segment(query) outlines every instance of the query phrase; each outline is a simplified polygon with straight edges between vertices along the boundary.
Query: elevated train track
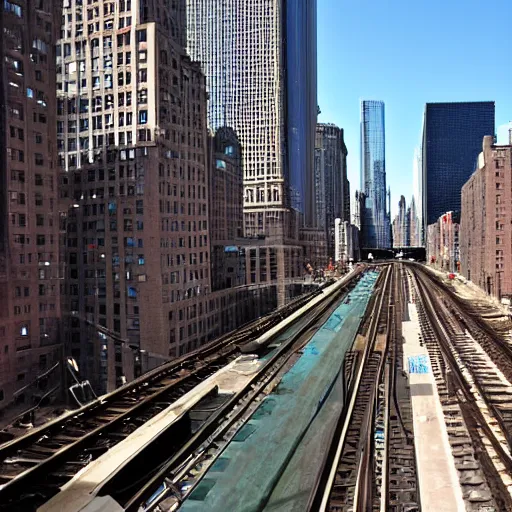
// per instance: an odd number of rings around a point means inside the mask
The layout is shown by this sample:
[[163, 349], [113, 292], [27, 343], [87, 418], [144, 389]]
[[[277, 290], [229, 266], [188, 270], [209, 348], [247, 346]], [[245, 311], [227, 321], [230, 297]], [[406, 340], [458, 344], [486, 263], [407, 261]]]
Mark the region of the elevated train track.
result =
[[[134, 381], [91, 403], [21, 437], [0, 446], [0, 510], [33, 510], [59, 492], [60, 488], [77, 473], [158, 414], [197, 385], [241, 355], [243, 346], [269, 332], [279, 332], [278, 326], [285, 318], [294, 318], [293, 324], [299, 325], [296, 329], [304, 329], [312, 314], [306, 315], [307, 304], [333, 300], [328, 293], [320, 290], [294, 301], [275, 313], [251, 323], [235, 333], [229, 334], [179, 359], [161, 366]], [[357, 269], [344, 284], [348, 286], [360, 274]], [[334, 290], [336, 297], [345, 285]], [[182, 444], [189, 438], [181, 436]]]
[[[345, 406], [333, 414], [332, 440], [318, 463], [317, 474], [306, 509], [313, 511], [410, 512], [421, 511], [421, 482], [414, 435], [412, 399], [405, 367], [403, 323], [412, 313], [429, 357], [446, 438], [447, 453], [451, 453], [466, 510], [512, 511], [512, 346], [509, 340], [490, 326], [495, 313], [482, 316], [482, 307], [478, 311], [422, 265], [398, 262], [379, 265], [381, 274], [351, 350], [343, 356], [344, 400]], [[213, 411], [192, 431], [181, 432], [177, 421], [175, 441], [148, 472], [135, 458], [97, 487], [95, 495], [111, 498], [129, 512], [154, 512], [174, 510], [180, 506], [246, 422], [298, 358], [301, 350], [339, 302], [345, 288], [341, 283], [324, 297], [312, 296], [294, 302], [276, 316], [264, 318], [188, 356], [163, 367], [44, 428], [0, 446], [0, 510], [33, 510], [56, 494], [74, 475], [161, 411], [243, 353], [258, 353], [282, 335], [256, 372], [240, 390], [216, 405]]]

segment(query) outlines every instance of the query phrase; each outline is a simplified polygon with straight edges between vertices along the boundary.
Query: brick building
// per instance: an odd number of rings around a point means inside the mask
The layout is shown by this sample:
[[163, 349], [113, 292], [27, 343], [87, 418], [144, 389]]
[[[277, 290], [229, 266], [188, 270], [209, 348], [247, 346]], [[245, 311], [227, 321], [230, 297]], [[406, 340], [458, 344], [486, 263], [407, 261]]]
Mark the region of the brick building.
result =
[[61, 207], [66, 217], [66, 308], [64, 312], [65, 329], [68, 334], [67, 349], [99, 392], [104, 392], [163, 360], [183, 354], [205, 342], [212, 328], [210, 284], [207, 145], [205, 80], [198, 63], [193, 63], [184, 51], [185, 35], [184, 2], [102, 1], [93, 4], [72, 0], [64, 6], [62, 36], [57, 47], [59, 164], [61, 191]]
[[447, 212], [439, 217], [436, 223], [429, 225], [427, 229], [427, 262], [435, 267], [448, 272], [459, 272], [460, 262], [460, 215], [453, 212]]
[[5, 0], [0, 17], [1, 48], [0, 99], [0, 368], [0, 409], [15, 404], [29, 406], [59, 389], [61, 370], [58, 364], [62, 351], [59, 335], [60, 295], [59, 244], [59, 219], [57, 203], [57, 168], [55, 44], [60, 27], [60, 2], [49, 0], [30, 2], [26, 0]]
[[512, 295], [512, 140], [508, 146], [495, 145], [492, 135], [483, 138], [483, 150], [478, 159], [478, 168], [462, 188], [461, 257], [461, 267], [463, 275], [490, 294], [499, 297]]
[[213, 291], [244, 285], [246, 281], [245, 270], [245, 260], [242, 256], [238, 246], [241, 240], [243, 231], [243, 201], [242, 150], [238, 138], [232, 129], [224, 127], [217, 130], [214, 137], [209, 137], [209, 163], [210, 175], [209, 188], [210, 230], [212, 277], [212, 287]]

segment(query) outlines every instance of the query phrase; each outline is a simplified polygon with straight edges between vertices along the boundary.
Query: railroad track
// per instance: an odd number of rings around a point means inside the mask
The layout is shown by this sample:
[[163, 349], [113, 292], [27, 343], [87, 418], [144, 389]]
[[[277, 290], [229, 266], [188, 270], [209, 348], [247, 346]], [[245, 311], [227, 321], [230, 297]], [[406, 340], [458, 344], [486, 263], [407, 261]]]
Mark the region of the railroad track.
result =
[[100, 456], [129, 435], [141, 425], [159, 413], [198, 384], [240, 355], [239, 346], [253, 340], [309, 301], [319, 291], [294, 301], [274, 314], [253, 322], [235, 334], [229, 334], [186, 356], [158, 368], [127, 385], [73, 412], [23, 436], [0, 446], [0, 510], [32, 510], [58, 492], [61, 486], [92, 461]]
[[403, 349], [402, 322], [408, 314], [409, 291], [407, 280], [404, 280], [402, 265], [395, 266], [395, 306], [390, 314], [387, 362], [382, 383], [385, 391], [380, 408], [384, 413], [384, 418], [375, 424], [376, 430], [383, 422], [383, 432], [382, 463], [375, 466], [376, 471], [375, 484], [377, 491], [373, 505], [373, 511], [394, 512], [415, 512], [421, 510], [418, 477], [414, 441], [412, 407], [408, 379], [403, 370]]
[[[224, 399], [211, 415], [180, 444], [172, 443], [176, 436], [172, 433], [173, 423], [165, 434], [166, 440], [161, 441], [162, 435], [152, 439], [143, 451], [125, 463], [121, 468], [95, 487], [92, 495], [109, 496], [128, 510], [138, 510], [140, 505], [144, 504], [146, 510], [152, 510], [163, 500], [178, 503], [191, 491], [194, 483], [216, 457], [214, 453], [219, 450], [244, 422], [246, 417], [259, 405], [277, 379], [276, 375], [290, 365], [292, 359], [300, 357], [298, 352], [305, 342], [311, 338], [317, 329], [338, 306], [348, 287], [339, 289], [329, 297], [287, 328], [280, 338], [280, 343], [264, 361], [261, 366], [240, 391], [230, 396], [224, 395]], [[104, 475], [101, 469], [94, 467], [83, 475], [84, 481], [97, 481], [96, 470]], [[58, 496], [56, 500], [48, 503], [45, 509], [50, 510], [67, 501], [67, 496]], [[82, 487], [80, 482], [82, 477], [78, 477], [70, 491], [75, 501]], [[91, 500], [91, 489], [86, 489], [87, 499]], [[146, 502], [153, 496], [150, 507]], [[153, 445], [160, 445], [160, 449], [153, 449]], [[156, 490], [159, 497], [155, 498]]]
[[512, 510], [510, 490], [512, 470], [512, 460], [510, 454], [510, 403], [512, 387], [507, 377], [508, 364], [506, 358], [509, 348], [505, 342], [496, 342], [496, 335], [478, 318], [469, 316], [467, 306], [423, 271], [415, 267], [409, 267], [416, 294], [423, 339], [428, 349], [443, 410], [451, 447], [459, 477], [467, 510], [480, 510], [484, 505], [496, 510]]
[[147, 512], [157, 509], [163, 501], [167, 510], [180, 503], [192, 490], [203, 474], [215, 461], [219, 452], [225, 447], [274, 386], [278, 383], [282, 374], [300, 354], [298, 352], [307, 342], [338, 306], [347, 288], [345, 288], [338, 291], [303, 318], [300, 327], [289, 335], [242, 389], [224, 402], [208, 420], [204, 422], [194, 434], [176, 450], [167, 449], [167, 460], [154, 462], [157, 466], [156, 471], [152, 471], [148, 474], [137, 470], [138, 461], [134, 459], [103, 484], [98, 491], [98, 496], [110, 496], [126, 510], [136, 512], [142, 504]]
[[318, 481], [316, 491], [310, 502], [309, 510], [327, 510], [339, 512], [351, 510], [365, 510], [372, 505], [373, 498], [374, 434], [373, 424], [376, 418], [375, 405], [378, 394], [378, 385], [383, 369], [387, 347], [387, 330], [390, 307], [394, 299], [393, 286], [393, 271], [389, 265], [381, 276], [381, 285], [380, 296], [374, 303], [365, 337], [359, 336], [356, 340], [352, 353], [346, 360], [345, 369], [349, 400], [346, 409], [341, 412], [333, 442], [326, 455], [323, 472]]

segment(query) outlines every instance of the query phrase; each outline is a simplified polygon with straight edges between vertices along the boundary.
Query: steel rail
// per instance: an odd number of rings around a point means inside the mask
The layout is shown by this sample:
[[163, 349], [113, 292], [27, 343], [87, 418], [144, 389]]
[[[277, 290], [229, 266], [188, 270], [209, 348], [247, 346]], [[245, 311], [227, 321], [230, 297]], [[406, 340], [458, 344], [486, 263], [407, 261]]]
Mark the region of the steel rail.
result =
[[[421, 279], [417, 279], [418, 288], [429, 319], [431, 323], [432, 327], [438, 338], [440, 350], [446, 363], [451, 369], [459, 390], [463, 393], [465, 400], [465, 406], [469, 409], [488, 439], [503, 465], [510, 474], [512, 474], [512, 460], [509, 454], [506, 453], [501, 444], [488, 424], [480, 409], [476, 403], [473, 395], [470, 386], [465, 379], [450, 348], [450, 338], [445, 325], [441, 316], [434, 306], [431, 296], [431, 292], [426, 285]], [[485, 395], [481, 396], [485, 401]], [[494, 406], [490, 405], [491, 411]]]
[[[257, 336], [262, 328], [268, 328], [269, 324], [275, 324], [285, 314], [298, 308], [307, 300], [311, 300], [311, 295], [294, 302], [293, 307], [289, 306], [276, 313], [277, 320], [269, 322], [268, 317], [252, 323], [236, 336], [226, 336], [202, 350], [196, 351], [191, 355], [157, 369], [103, 398], [90, 405], [73, 412], [27, 435], [9, 442], [0, 447], [0, 456], [4, 465], [8, 456], [14, 456], [14, 464], [18, 452], [41, 440], [47, 439], [50, 432], [57, 438], [65, 433], [65, 425], [71, 423], [71, 428], [76, 421], [87, 421], [88, 416], [102, 414], [118, 400], [136, 391], [147, 389], [156, 384], [154, 392], [139, 401], [131, 407], [125, 408], [106, 422], [102, 419], [99, 424], [81, 436], [66, 436], [67, 444], [52, 451], [47, 449], [48, 456], [38, 461], [29, 460], [32, 466], [8, 479], [4, 473], [0, 478], [7, 482], [0, 486], [0, 497], [3, 503], [8, 503], [26, 491], [30, 481], [44, 482], [51, 470], [60, 464], [65, 464], [66, 456], [77, 452], [91, 440], [115, 427], [124, 421], [135, 416], [137, 412], [152, 404], [165, 394], [177, 389], [181, 386], [185, 386], [185, 392], [190, 388], [188, 383], [205, 372], [209, 375], [217, 369], [215, 364], [228, 359], [237, 349], [237, 343]], [[172, 374], [188, 367], [188, 374], [172, 378]], [[197, 366], [190, 369], [190, 362], [198, 363], [200, 357], [205, 359]], [[227, 346], [231, 346], [226, 353], [215, 354], [215, 350], [221, 351]], [[26, 459], [19, 459], [21, 464], [27, 464]]]
[[371, 320], [366, 343], [363, 353], [357, 359], [354, 364], [358, 365], [349, 393], [349, 399], [342, 411], [333, 432], [331, 446], [326, 450], [319, 474], [310, 497], [307, 510], [313, 512], [326, 510], [347, 436], [348, 431], [363, 378], [363, 374], [372, 353], [376, 338], [380, 315], [383, 308], [385, 292], [388, 287], [388, 283], [391, 271], [387, 266], [385, 277], [382, 273], [379, 279], [384, 282], [379, 292], [379, 298], [375, 302], [371, 314], [367, 315]]
[[[201, 447], [201, 453], [205, 453], [209, 448], [203, 446], [206, 441], [210, 446], [218, 439], [223, 437], [244, 415], [249, 408], [268, 385], [279, 373], [296, 353], [314, 334], [311, 330], [314, 324], [331, 311], [334, 305], [338, 304], [345, 291], [344, 287], [333, 297], [318, 307], [300, 330], [285, 341], [276, 352], [261, 368], [242, 389], [231, 398], [208, 419], [188, 442], [163, 465], [154, 476], [126, 502], [121, 503], [126, 512], [137, 512], [140, 506], [152, 496], [165, 480], [176, 474], [186, 472], [181, 466], [189, 460], [194, 452]], [[176, 491], [174, 487], [167, 487], [165, 494], [158, 497], [144, 512], [151, 512], [164, 499], [169, 497], [169, 493]], [[115, 499], [105, 488], [113, 487], [111, 483], [104, 485], [98, 494], [111, 496]], [[228, 421], [224, 420], [231, 411], [235, 411]], [[251, 398], [242, 403], [249, 393]], [[187, 490], [187, 494], [191, 492], [192, 488]]]
[[[509, 426], [506, 425], [501, 413], [494, 403], [493, 403], [487, 398], [485, 389], [484, 389], [479, 381], [474, 375], [472, 371], [468, 369], [474, 380], [474, 384], [489, 410], [491, 410], [493, 415], [498, 423], [501, 431], [507, 442], [509, 451], [512, 455], [512, 436], [510, 432]], [[463, 391], [467, 397], [471, 397], [471, 402], [474, 402], [474, 397], [470, 390], [471, 387], [464, 377], [453, 355], [451, 350], [447, 348], [447, 352], [449, 353], [451, 366], [457, 367], [456, 368], [457, 373], [465, 384]], [[447, 347], [451, 347], [455, 350], [461, 359], [464, 360], [464, 358], [457, 349], [455, 345], [449, 341], [449, 337], [446, 332], [445, 338], [447, 345]], [[447, 313], [443, 322], [440, 316], [436, 311], [436, 315], [440, 322], [447, 327], [449, 323], [446, 319], [449, 318]], [[436, 301], [432, 291], [428, 289], [427, 294], [435, 301]], [[444, 308], [443, 304], [438, 301], [439, 306], [438, 310], [442, 312]], [[423, 277], [423, 288], [426, 292], [428, 288], [425, 283], [425, 277]], [[507, 457], [511, 465], [512, 463], [512, 457]], [[494, 433], [492, 438], [495, 438]]]

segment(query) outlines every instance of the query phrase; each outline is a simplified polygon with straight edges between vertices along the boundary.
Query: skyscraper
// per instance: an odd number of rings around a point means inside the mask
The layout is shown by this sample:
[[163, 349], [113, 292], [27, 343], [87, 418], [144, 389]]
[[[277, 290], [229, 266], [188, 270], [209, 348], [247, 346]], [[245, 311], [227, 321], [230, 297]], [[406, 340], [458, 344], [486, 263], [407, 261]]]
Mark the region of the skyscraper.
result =
[[244, 229], [247, 236], [269, 234], [288, 221], [289, 208], [293, 207], [304, 214], [308, 225], [313, 224], [315, 216], [313, 192], [314, 140], [317, 107], [316, 92], [316, 0], [187, 0], [188, 50], [193, 60], [201, 61], [206, 78], [209, 96], [208, 121], [213, 131], [225, 125], [232, 127], [239, 137], [242, 146], [244, 177]]
[[409, 245], [408, 236], [408, 215], [405, 197], [402, 195], [398, 204], [399, 210], [393, 222], [393, 247], [398, 248], [405, 247]]
[[61, 373], [59, 365], [62, 350], [59, 333], [60, 295], [59, 227], [57, 162], [55, 45], [60, 27], [61, 3], [53, 0], [33, 3], [26, 0], [5, 1], [0, 16], [0, 55], [2, 66], [0, 77], [0, 372], [0, 410], [12, 403], [30, 405], [43, 396], [49, 396], [58, 389]]
[[423, 184], [422, 179], [422, 152], [420, 147], [416, 147], [414, 152], [413, 163], [413, 199], [416, 212], [417, 224], [415, 228], [415, 242], [410, 244], [418, 247], [423, 245], [422, 218], [423, 211], [422, 208], [422, 202], [423, 198], [422, 189]]
[[385, 109], [383, 101], [362, 101], [361, 106], [361, 190], [365, 195], [365, 205], [363, 213], [364, 219], [362, 237], [362, 247], [371, 248], [388, 248], [390, 244], [390, 221], [387, 206], [386, 176], [385, 161]]
[[69, 334], [67, 349], [99, 392], [104, 392], [133, 377], [139, 370], [139, 360], [157, 361], [182, 354], [207, 340], [209, 319], [208, 294], [210, 290], [206, 150], [207, 139], [205, 82], [199, 64], [191, 62], [183, 46], [185, 30], [182, 2], [146, 2], [142, 0], [100, 1], [93, 4], [71, 0], [63, 10], [62, 38], [57, 45], [59, 169], [61, 173], [61, 203], [65, 219], [66, 273], [66, 329]]
[[408, 211], [409, 235], [409, 245], [413, 247], [421, 247], [421, 237], [419, 228], [420, 226], [415, 199], [415, 197], [413, 194], [411, 201]]
[[327, 240], [328, 256], [334, 258], [335, 219], [339, 218], [342, 222], [346, 221], [350, 222], [350, 218], [346, 211], [351, 209], [346, 203], [348, 193], [346, 189], [348, 184], [347, 175], [347, 149], [344, 141], [343, 130], [333, 124], [318, 124], [316, 131], [315, 156], [315, 191], [317, 215], [317, 227], [325, 230], [327, 234]]
[[436, 222], [441, 215], [448, 211], [461, 212], [461, 189], [476, 168], [478, 157], [484, 135], [495, 135], [495, 102], [461, 102], [459, 103], [426, 103], [424, 117], [422, 154], [422, 188], [423, 232], [426, 233], [426, 226]]

